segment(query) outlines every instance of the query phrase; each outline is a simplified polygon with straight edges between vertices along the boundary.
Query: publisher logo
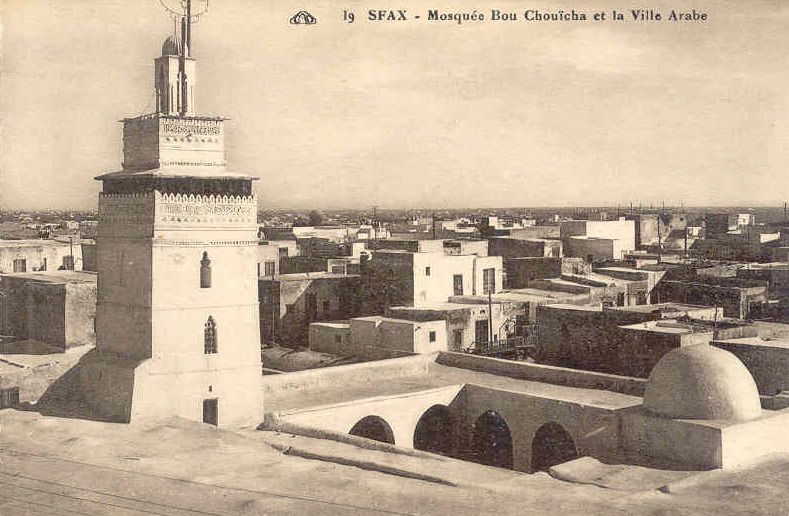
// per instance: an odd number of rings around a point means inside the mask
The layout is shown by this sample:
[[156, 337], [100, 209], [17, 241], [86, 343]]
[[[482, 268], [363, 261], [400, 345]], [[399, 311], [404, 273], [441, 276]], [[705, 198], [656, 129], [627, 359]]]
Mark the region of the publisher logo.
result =
[[293, 25], [313, 25], [317, 23], [317, 19], [312, 15], [306, 11], [302, 10], [295, 14], [289, 19], [289, 23]]

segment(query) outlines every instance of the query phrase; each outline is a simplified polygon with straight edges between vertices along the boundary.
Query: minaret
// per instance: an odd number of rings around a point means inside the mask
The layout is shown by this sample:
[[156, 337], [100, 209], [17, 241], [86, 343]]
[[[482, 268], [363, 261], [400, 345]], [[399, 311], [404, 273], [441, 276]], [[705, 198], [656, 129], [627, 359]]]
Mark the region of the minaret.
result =
[[157, 112], [169, 115], [194, 116], [195, 112], [194, 93], [196, 82], [196, 63], [194, 59], [188, 56], [187, 48], [179, 37], [172, 35], [166, 39], [162, 46], [162, 55], [155, 60], [155, 87]]
[[257, 287], [257, 200], [250, 185], [256, 177], [227, 170], [225, 156], [225, 118], [195, 115], [193, 100], [197, 62], [189, 56], [190, 17], [188, 8], [182, 22], [182, 39], [170, 36], [162, 47], [162, 56], [155, 59], [156, 113], [123, 120], [123, 169], [97, 177], [103, 184], [99, 196], [97, 334], [97, 351], [80, 372], [89, 400], [100, 413], [122, 421], [177, 416], [221, 426], [257, 425], [262, 419], [261, 368]]

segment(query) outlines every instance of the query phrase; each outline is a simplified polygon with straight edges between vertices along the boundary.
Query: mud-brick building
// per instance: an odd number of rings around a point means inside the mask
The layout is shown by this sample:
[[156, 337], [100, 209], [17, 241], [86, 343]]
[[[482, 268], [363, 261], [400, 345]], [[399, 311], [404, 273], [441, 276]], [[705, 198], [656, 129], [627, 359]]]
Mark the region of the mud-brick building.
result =
[[382, 314], [389, 307], [400, 306], [427, 307], [439, 303], [445, 303], [450, 296], [494, 294], [502, 289], [503, 281], [503, 262], [501, 257], [491, 256], [448, 254], [444, 251], [418, 252], [410, 252], [399, 250], [373, 251], [371, 258], [362, 269], [362, 311], [366, 314]]
[[762, 314], [768, 302], [768, 281], [737, 278], [728, 278], [698, 276], [684, 280], [661, 280], [656, 286], [652, 294], [652, 302], [657, 303], [669, 302], [722, 307], [725, 316], [742, 319], [759, 318]]
[[526, 239], [509, 236], [497, 236], [489, 239], [489, 254], [492, 256], [501, 256], [505, 258], [534, 257], [553, 257], [558, 258], [562, 256], [562, 242], [557, 239], [538, 239], [534, 238]]
[[263, 277], [258, 278], [260, 321], [260, 333], [261, 345], [280, 344], [290, 347], [307, 347], [309, 340], [309, 327], [312, 322], [345, 320], [358, 315], [358, 292], [360, 277], [356, 275], [334, 274], [327, 272], [309, 272], [307, 273], [281, 274], [275, 278]]
[[662, 356], [674, 349], [690, 345], [711, 342], [714, 333], [717, 338], [735, 338], [755, 335], [756, 331], [743, 321], [720, 320], [720, 308], [665, 303], [657, 305], [643, 305], [624, 307], [602, 307], [562, 304], [542, 305], [537, 308], [537, 332], [539, 336], [537, 354], [538, 361], [545, 364], [582, 369], [627, 376], [646, 377]]
[[97, 277], [95, 273], [79, 271], [51, 271], [47, 272], [0, 274], [0, 330], [2, 334], [44, 342], [64, 350], [71, 347], [90, 344], [95, 344], [95, 326]]

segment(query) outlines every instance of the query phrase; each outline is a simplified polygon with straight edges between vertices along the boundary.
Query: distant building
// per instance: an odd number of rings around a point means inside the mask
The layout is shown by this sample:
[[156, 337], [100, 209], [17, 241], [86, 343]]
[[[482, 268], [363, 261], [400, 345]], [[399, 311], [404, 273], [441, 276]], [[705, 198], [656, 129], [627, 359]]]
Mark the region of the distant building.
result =
[[755, 216], [751, 213], [741, 213], [737, 214], [725, 213], [709, 213], [705, 215], [705, 225], [707, 236], [713, 238], [730, 232], [741, 231], [742, 229], [755, 224]]
[[598, 261], [612, 259], [622, 259], [624, 255], [636, 249], [635, 242], [635, 222], [628, 220], [600, 221], [573, 220], [561, 222], [560, 227], [561, 238], [566, 256], [586, 258], [590, 261]]
[[257, 276], [274, 277], [278, 275], [280, 271], [280, 261], [281, 249], [279, 246], [260, 242], [257, 248]]
[[559, 239], [561, 235], [559, 225], [542, 226], [534, 225], [532, 226], [525, 226], [522, 228], [512, 228], [508, 230], [508, 236], [519, 239]]
[[712, 344], [733, 354], [743, 362], [754, 378], [760, 393], [765, 396], [772, 396], [779, 395], [785, 398], [789, 388], [789, 332], [779, 336], [753, 336], [734, 338], [719, 337]]
[[501, 256], [505, 258], [538, 257], [554, 257], [558, 258], [562, 256], [562, 243], [560, 240], [531, 238], [527, 239], [517, 238], [509, 236], [491, 237], [488, 242], [489, 252], [490, 256]]
[[763, 264], [749, 264], [736, 270], [736, 277], [741, 279], [766, 281], [768, 283], [770, 296], [772, 298], [789, 298], [789, 264], [785, 263], [767, 263]]
[[445, 321], [439, 320], [418, 322], [379, 316], [369, 316], [350, 319], [348, 323], [314, 323], [310, 325], [309, 342], [310, 350], [345, 356], [352, 356], [365, 359], [373, 359], [390, 358], [412, 354], [428, 354], [447, 349], [447, 343]]
[[682, 280], [674, 280], [662, 279], [653, 291], [653, 302], [658, 303], [671, 302], [722, 307], [725, 316], [741, 319], [756, 318], [762, 317], [768, 301], [768, 282], [764, 281], [704, 276], [698, 276]]
[[673, 235], [684, 233], [687, 227], [687, 215], [683, 213], [651, 213], [647, 214], [625, 214], [624, 219], [635, 221], [635, 245], [637, 249], [661, 244]]
[[40, 239], [32, 239], [30, 240], [0, 240], [0, 273], [66, 270], [83, 270], [82, 249], [79, 241]]
[[532, 287], [549, 290], [562, 290], [567, 292], [588, 294], [589, 303], [609, 307], [617, 307], [643, 305], [648, 304], [653, 300], [652, 293], [663, 273], [659, 271], [651, 271], [621, 267], [605, 267], [593, 272], [569, 273], [563, 272], [561, 278], [553, 278], [534, 280], [530, 283]]
[[261, 345], [280, 344], [291, 347], [307, 347], [309, 340], [309, 326], [312, 322], [342, 320], [358, 315], [358, 303], [357, 294], [360, 279], [358, 275], [334, 274], [325, 271], [305, 273], [281, 274], [274, 279], [263, 276], [259, 278], [259, 320]]
[[475, 254], [479, 256], [487, 256], [489, 253], [489, 241], [480, 239], [434, 239], [416, 240], [391, 239], [385, 240], [372, 241], [367, 243], [367, 248], [371, 250], [400, 250], [410, 252], [442, 252], [453, 255], [462, 255]]
[[82, 239], [80, 244], [82, 255], [82, 270], [88, 271], [97, 272], [97, 261], [96, 244], [95, 240], [89, 239]]
[[529, 287], [537, 280], [554, 278], [558, 279], [564, 274], [584, 275], [592, 272], [591, 264], [582, 258], [527, 257], [521, 258], [504, 258], [505, 282], [505, 289], [520, 289]]
[[444, 321], [445, 327], [443, 348], [452, 351], [463, 351], [473, 347], [483, 345], [501, 338], [505, 338], [507, 329], [504, 325], [503, 308], [499, 301], [490, 305], [486, 303], [446, 302], [438, 302], [429, 305], [417, 306], [400, 306], [392, 307], [386, 312], [389, 317], [421, 322], [429, 322], [439, 320]]
[[432, 304], [445, 302], [451, 296], [456, 295], [497, 293], [503, 287], [503, 263], [501, 257], [447, 254], [443, 252], [411, 252], [392, 250], [374, 252], [370, 260], [365, 263], [362, 274], [362, 313], [382, 314], [388, 306], [428, 306]]
[[[629, 376], [647, 377], [654, 366], [663, 355], [676, 348], [693, 344], [708, 343], [713, 337], [713, 322], [717, 308], [667, 303], [623, 308], [606, 308], [560, 304], [538, 306], [537, 319], [539, 342], [537, 356], [540, 363]], [[744, 323], [735, 321], [718, 321], [716, 331], [719, 336], [726, 335], [733, 337], [755, 334], [755, 330], [749, 329]]]

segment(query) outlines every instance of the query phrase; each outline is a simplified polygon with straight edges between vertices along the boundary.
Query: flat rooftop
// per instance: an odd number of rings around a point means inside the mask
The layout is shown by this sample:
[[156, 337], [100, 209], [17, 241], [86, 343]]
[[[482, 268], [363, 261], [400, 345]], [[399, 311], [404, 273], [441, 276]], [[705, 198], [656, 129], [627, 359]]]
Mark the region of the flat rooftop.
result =
[[[62, 247], [72, 245], [67, 241], [48, 239], [26, 239], [12, 240], [0, 239], [0, 248], [41, 247], [53, 246]], [[79, 240], [75, 239], [73, 243], [75, 245], [79, 245]]]
[[675, 320], [667, 319], [669, 320], [648, 321], [641, 323], [620, 326], [619, 328], [629, 330], [668, 334], [684, 334], [705, 333], [712, 335], [712, 330], [711, 326], [702, 326], [686, 323], [682, 323]]
[[729, 344], [743, 346], [761, 347], [780, 348], [789, 350], [789, 336], [782, 336], [778, 337], [751, 337], [734, 339], [718, 340], [713, 341], [716, 343]]
[[26, 272], [24, 273], [7, 273], [1, 275], [4, 277], [15, 278], [34, 282], [56, 284], [97, 284], [97, 272], [87, 271], [56, 270], [54, 271]]
[[744, 270], [789, 270], [789, 264], [785, 262], [771, 262], [769, 263], [753, 263], [741, 268]]
[[446, 302], [437, 302], [415, 307], [413, 306], [403, 306], [391, 307], [391, 310], [399, 310], [419, 312], [422, 311], [451, 311], [473, 309], [478, 307], [480, 303]]
[[378, 315], [374, 315], [372, 316], [356, 317], [351, 320], [365, 321], [370, 322], [382, 322], [403, 323], [411, 325], [420, 324], [427, 322], [444, 322], [444, 319], [438, 319], [434, 321], [414, 321], [407, 319], [403, 319], [391, 317], [387, 317]]
[[350, 321], [332, 321], [330, 322], [314, 322], [310, 323], [310, 326], [316, 326], [332, 328], [339, 329], [350, 329]]
[[593, 305], [589, 304], [585, 305], [577, 305], [562, 303], [555, 303], [557, 304], [546, 305], [546, 308], [560, 310], [570, 310], [592, 312], [597, 312], [602, 313], [603, 311], [602, 307], [598, 305]]
[[[554, 291], [531, 288], [513, 289], [502, 291], [491, 296], [491, 301], [495, 303], [506, 302], [518, 302], [522, 303], [529, 302], [551, 302], [559, 300], [587, 300], [588, 296], [584, 294], [578, 294], [560, 291]], [[465, 296], [453, 296], [449, 299], [456, 300], [460, 303], [476, 304], [487, 303], [488, 299], [487, 295], [467, 295]]]
[[545, 243], [555, 243], [561, 241], [557, 238], [553, 239], [546, 238], [532, 237], [521, 237], [509, 235], [498, 236], [492, 237], [492, 239], [510, 240], [515, 241], [522, 242]]
[[574, 236], [571, 236], [568, 238], [577, 240], [600, 241], [606, 241], [611, 242], [618, 239], [612, 238], [608, 238], [596, 237], [584, 235], [578, 235]]
[[310, 279], [333, 279], [354, 278], [358, 278], [361, 276], [354, 274], [341, 274], [322, 271], [315, 272], [292, 273], [282, 274], [273, 278], [266, 276], [260, 276], [258, 280], [275, 281], [300, 281]]
[[584, 285], [592, 282], [600, 284], [600, 286], [615, 285], [623, 286], [633, 281], [644, 281], [642, 280], [633, 280], [618, 278], [600, 273], [596, 272], [590, 272], [592, 273], [580, 274], [564, 274], [562, 279], [565, 279], [573, 283], [578, 283]]
[[650, 304], [642, 305], [634, 305], [619, 307], [607, 307], [606, 310], [613, 310], [643, 313], [652, 313], [659, 310], [661, 313], [682, 312], [690, 312], [700, 310], [713, 310], [712, 306], [697, 305], [667, 302], [667, 303]]
[[[289, 412], [371, 398], [411, 394], [436, 388], [463, 385], [472, 385], [556, 400], [603, 409], [614, 410], [642, 405], [642, 397], [602, 390], [579, 388], [518, 379], [460, 368], [446, 366], [431, 362], [428, 366], [427, 373], [423, 374], [386, 379], [380, 382], [362, 382], [321, 389], [292, 391], [278, 390], [266, 393], [266, 412]], [[325, 371], [330, 374], [330, 368]]]

